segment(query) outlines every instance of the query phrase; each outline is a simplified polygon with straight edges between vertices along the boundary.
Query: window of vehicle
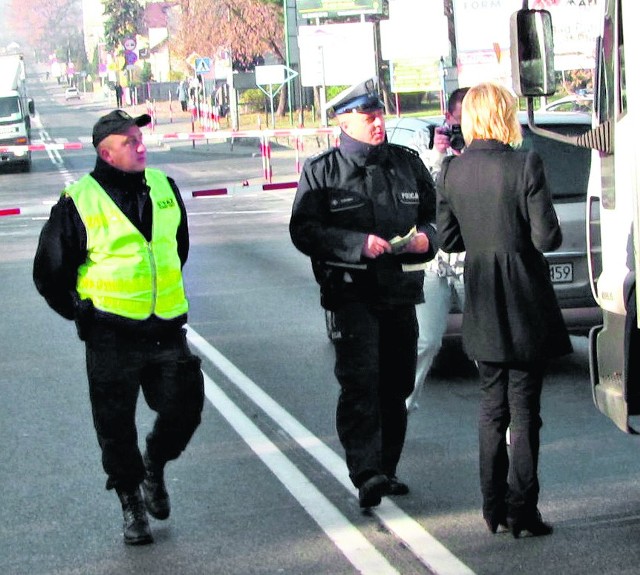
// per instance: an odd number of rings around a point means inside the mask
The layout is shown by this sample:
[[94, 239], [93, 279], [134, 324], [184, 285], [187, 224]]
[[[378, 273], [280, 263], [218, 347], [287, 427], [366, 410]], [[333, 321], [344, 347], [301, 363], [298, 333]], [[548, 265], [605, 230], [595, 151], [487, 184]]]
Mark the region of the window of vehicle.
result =
[[5, 97], [0, 99], [0, 118], [6, 118], [19, 117], [20, 110], [18, 104], [18, 97]]
[[[526, 150], [533, 149], [541, 156], [554, 200], [579, 197], [586, 198], [591, 162], [591, 150], [584, 148], [580, 148], [533, 134], [528, 127], [523, 126], [523, 141], [522, 148]], [[578, 135], [584, 133], [590, 129], [590, 125], [570, 124], [550, 124], [538, 123], [539, 126], [567, 135]]]
[[556, 103], [558, 104], [553, 103], [549, 105], [545, 108], [546, 111], [563, 112], [576, 112], [591, 113], [591, 102], [587, 100], [579, 100], [578, 99], [571, 101], [567, 101]]
[[391, 140], [394, 144], [410, 147], [414, 147], [412, 145], [416, 132], [412, 129], [405, 129], [401, 127], [398, 127], [393, 130], [393, 136]]

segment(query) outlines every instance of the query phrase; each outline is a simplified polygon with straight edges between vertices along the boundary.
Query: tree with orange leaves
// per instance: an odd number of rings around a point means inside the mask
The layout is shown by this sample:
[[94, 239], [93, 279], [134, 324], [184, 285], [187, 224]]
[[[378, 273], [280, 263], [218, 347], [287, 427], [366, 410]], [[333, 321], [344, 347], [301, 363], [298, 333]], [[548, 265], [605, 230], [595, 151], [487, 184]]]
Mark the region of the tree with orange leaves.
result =
[[[37, 8], [26, 10], [24, 0], [9, 0], [5, 24], [13, 33], [18, 43], [37, 52], [51, 53], [56, 49], [64, 49], [66, 58], [78, 59], [79, 53], [82, 49], [82, 7], [81, 0], [50, 0], [46, 2], [38, 3]], [[85, 61], [84, 52], [81, 59]]]
[[185, 57], [194, 52], [202, 54], [215, 55], [221, 48], [231, 52], [236, 62], [248, 65], [253, 61], [255, 56], [271, 53], [283, 63], [284, 59], [283, 53], [284, 37], [282, 3], [271, 0], [176, 0], [181, 10], [175, 48]]

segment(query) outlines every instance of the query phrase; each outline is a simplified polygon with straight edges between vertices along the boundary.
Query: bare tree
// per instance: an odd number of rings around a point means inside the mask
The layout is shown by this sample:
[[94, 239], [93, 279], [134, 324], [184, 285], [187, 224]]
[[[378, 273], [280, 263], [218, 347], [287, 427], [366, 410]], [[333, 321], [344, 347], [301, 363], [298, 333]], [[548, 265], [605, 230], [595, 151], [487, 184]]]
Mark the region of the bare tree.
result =
[[17, 42], [32, 49], [37, 52], [44, 52], [48, 54], [58, 49], [64, 49], [66, 58], [73, 55], [77, 57], [77, 51], [82, 45], [82, 23], [81, 19], [82, 9], [80, 0], [50, 0], [38, 4], [37, 9], [25, 9], [25, 0], [10, 0], [7, 9], [5, 26], [12, 30]]

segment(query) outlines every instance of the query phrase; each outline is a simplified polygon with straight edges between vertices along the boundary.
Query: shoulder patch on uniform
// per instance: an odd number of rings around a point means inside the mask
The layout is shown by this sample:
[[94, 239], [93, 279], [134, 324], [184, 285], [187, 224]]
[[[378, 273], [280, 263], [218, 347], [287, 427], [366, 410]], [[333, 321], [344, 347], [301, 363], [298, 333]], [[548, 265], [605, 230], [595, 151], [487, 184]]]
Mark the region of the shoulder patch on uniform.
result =
[[335, 154], [337, 148], [329, 148], [331, 149], [321, 151], [312, 156], [309, 157], [307, 161], [311, 164], [315, 163], [329, 155]]
[[408, 153], [412, 155], [413, 157], [420, 158], [419, 153], [415, 150], [407, 146], [396, 144], [390, 143], [392, 144], [387, 144], [392, 148], [394, 148]]

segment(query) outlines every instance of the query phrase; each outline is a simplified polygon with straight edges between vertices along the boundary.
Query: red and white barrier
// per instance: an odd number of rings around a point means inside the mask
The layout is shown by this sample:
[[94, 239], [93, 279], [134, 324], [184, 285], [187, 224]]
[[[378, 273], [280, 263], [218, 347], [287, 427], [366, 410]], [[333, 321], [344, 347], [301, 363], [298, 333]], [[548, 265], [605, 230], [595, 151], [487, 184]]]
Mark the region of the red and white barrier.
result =
[[236, 191], [242, 191], [247, 192], [276, 190], [296, 188], [298, 184], [297, 180], [296, 182], [288, 182], [261, 184], [250, 185], [246, 182], [240, 185], [225, 187], [192, 191], [192, 197], [196, 198], [201, 197], [209, 197], [227, 195]]
[[[147, 111], [152, 117], [150, 129], [152, 133], [144, 133], [145, 142], [192, 141], [194, 147], [197, 140], [232, 140], [242, 138], [259, 138], [264, 180], [272, 182], [273, 173], [271, 163], [271, 139], [282, 137], [291, 137], [295, 139], [295, 165], [296, 173], [301, 173], [301, 166], [300, 153], [304, 150], [303, 139], [305, 137], [325, 135], [333, 137], [334, 145], [337, 145], [340, 129], [336, 127], [316, 128], [268, 129], [244, 130], [215, 130], [217, 122], [213, 115], [213, 107], [207, 107], [209, 119], [207, 121], [211, 129], [207, 131], [195, 131], [194, 123], [198, 117], [198, 111], [192, 107], [192, 132], [180, 133], [167, 133], [161, 134], [155, 133], [155, 107], [149, 103]], [[59, 143], [39, 143], [27, 145], [11, 146], [0, 146], [0, 152], [15, 152], [57, 150], [79, 150], [86, 147], [93, 147], [88, 143], [77, 142]]]

